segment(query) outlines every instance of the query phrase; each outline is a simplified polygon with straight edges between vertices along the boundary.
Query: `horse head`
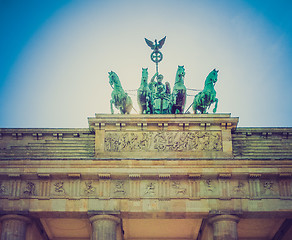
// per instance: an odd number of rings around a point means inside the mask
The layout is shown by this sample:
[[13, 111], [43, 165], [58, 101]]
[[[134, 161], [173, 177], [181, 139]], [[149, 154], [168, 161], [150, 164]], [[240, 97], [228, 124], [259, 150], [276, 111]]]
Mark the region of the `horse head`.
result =
[[217, 81], [218, 80], [217, 77], [218, 79], [218, 74], [219, 70], [213, 69], [208, 75], [206, 80], [208, 79], [211, 84], [212, 82], [213, 86]]
[[185, 72], [184, 66], [178, 66], [177, 72], [176, 74], [176, 78], [175, 82], [183, 81], [184, 80]]
[[115, 72], [111, 71], [112, 72], [108, 72], [109, 76], [109, 82], [112, 88], [116, 87], [114, 86], [120, 83], [118, 76]]
[[148, 68], [142, 68], [142, 72], [141, 85], [147, 85], [148, 77]]

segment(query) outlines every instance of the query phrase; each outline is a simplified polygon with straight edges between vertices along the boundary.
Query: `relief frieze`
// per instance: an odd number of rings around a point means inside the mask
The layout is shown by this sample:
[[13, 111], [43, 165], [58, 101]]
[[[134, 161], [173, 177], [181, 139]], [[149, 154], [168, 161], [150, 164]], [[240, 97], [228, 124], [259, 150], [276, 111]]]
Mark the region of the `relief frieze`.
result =
[[218, 131], [198, 131], [186, 132], [164, 131], [159, 132], [106, 132], [105, 137], [105, 142], [104, 147], [106, 152], [117, 152], [126, 151], [130, 152], [139, 151], [163, 151], [167, 152], [196, 151], [222, 151], [222, 146], [221, 133]]
[[179, 179], [175, 180], [167, 178], [158, 180], [150, 179], [139, 180], [135, 179], [124, 180], [108, 179], [74, 181], [66, 179], [60, 180], [32, 181], [28, 180], [23, 181], [19, 180], [8, 180], [0, 181], [0, 197], [5, 198], [9, 197], [16, 198], [35, 198], [42, 197], [47, 199], [52, 198], [103, 198], [107, 199], [116, 198], [139, 198], [145, 199], [150, 198], [165, 199], [163, 198], [178, 199], [189, 198], [194, 199], [238, 198], [258, 199], [261, 198], [273, 198], [280, 197], [291, 198], [291, 179], [285, 180], [285, 196], [283, 190], [283, 183], [275, 179], [248, 180], [242, 179], [218, 179], [210, 178], [195, 180]]

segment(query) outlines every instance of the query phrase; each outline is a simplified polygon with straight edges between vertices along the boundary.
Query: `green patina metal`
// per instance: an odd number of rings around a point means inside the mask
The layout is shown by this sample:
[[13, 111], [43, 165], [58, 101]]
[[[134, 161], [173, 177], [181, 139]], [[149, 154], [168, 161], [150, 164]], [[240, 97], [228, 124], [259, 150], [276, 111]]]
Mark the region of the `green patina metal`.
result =
[[161, 49], [165, 42], [166, 38], [166, 36], [158, 42], [157, 42], [156, 38], [154, 42], [154, 43], [151, 41], [145, 38], [145, 41], [148, 46], [153, 50], [150, 57], [153, 62], [155, 62], [156, 66], [156, 72], [158, 75], [158, 63], [162, 61], [163, 57], [163, 54], [158, 50]]
[[[152, 98], [151, 102], [152, 108], [152, 113], [155, 114], [167, 114], [171, 113], [171, 92], [170, 85], [167, 81], [164, 85], [163, 80], [163, 76], [164, 75], [155, 73], [151, 80], [152, 90]], [[156, 77], [157, 81], [154, 81]]]
[[[186, 102], [187, 90], [184, 84], [185, 70], [184, 66], [178, 66], [172, 93], [169, 82], [163, 83], [163, 75], [158, 72], [158, 63], [162, 61], [163, 56], [159, 49], [161, 49], [165, 42], [166, 36], [157, 43], [157, 39], [153, 42], [145, 38], [146, 43], [153, 51], [151, 55], [151, 59], [156, 65], [156, 72], [148, 84], [148, 68], [142, 68], [142, 73], [141, 84], [137, 91], [137, 99], [141, 114], [183, 114]], [[207, 113], [207, 109], [210, 109], [211, 104], [216, 103], [213, 112], [216, 113], [218, 101], [214, 87], [217, 81], [218, 71], [215, 69], [210, 72], [205, 81], [204, 89], [196, 95], [192, 104], [187, 110], [193, 106], [194, 113]], [[109, 82], [113, 89], [111, 96], [112, 96], [111, 102], [111, 113], [114, 114], [113, 105], [118, 109], [119, 109], [121, 114], [129, 114], [133, 107], [131, 98], [128, 95], [123, 89], [117, 74], [112, 71], [109, 74]]]
[[152, 93], [148, 85], [148, 68], [142, 68], [142, 75], [140, 87], [138, 88], [137, 95], [138, 104], [140, 109], [140, 113], [143, 114], [148, 114], [152, 113], [152, 100], [151, 102], [152, 97]]
[[171, 112], [173, 114], [182, 114], [184, 111], [185, 106], [186, 102], [186, 90], [187, 90], [184, 84], [185, 71], [184, 66], [178, 66], [177, 72], [176, 75], [175, 82], [172, 94], [172, 98], [171, 105], [172, 105]]
[[209, 109], [212, 103], [216, 103], [212, 113], [216, 113], [217, 109], [218, 100], [216, 97], [216, 92], [214, 88], [215, 84], [216, 84], [219, 70], [213, 69], [208, 75], [205, 81], [204, 89], [195, 96], [193, 104], [193, 108], [195, 115], [199, 110], [202, 114], [206, 113], [207, 109]]
[[111, 71], [110, 73], [109, 71], [109, 82], [111, 86], [113, 89], [111, 96], [113, 98], [110, 100], [111, 108], [111, 113], [114, 114], [113, 104], [117, 109], [119, 109], [121, 114], [130, 114], [131, 111], [133, 107], [131, 98], [128, 95], [124, 90], [122, 87], [121, 83], [118, 76], [115, 72]]

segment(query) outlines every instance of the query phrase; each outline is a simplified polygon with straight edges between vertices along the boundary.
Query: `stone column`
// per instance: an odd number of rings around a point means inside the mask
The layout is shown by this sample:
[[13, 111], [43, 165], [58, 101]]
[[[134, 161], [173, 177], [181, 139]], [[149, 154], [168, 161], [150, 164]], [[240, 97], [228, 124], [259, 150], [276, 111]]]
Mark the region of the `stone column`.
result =
[[117, 226], [120, 222], [120, 218], [110, 215], [95, 215], [90, 218], [90, 221], [92, 225], [92, 235], [91, 240], [115, 240], [117, 239], [116, 234], [116, 230]]
[[238, 217], [234, 215], [216, 215], [218, 216], [211, 217], [209, 220], [209, 221], [213, 226], [213, 230], [214, 240], [236, 240], [238, 239], [237, 232], [237, 224], [239, 221], [239, 217]]
[[19, 215], [5, 215], [0, 218], [0, 220], [2, 223], [1, 236], [1, 240], [25, 240], [26, 238], [26, 234], [27, 226], [30, 221], [31, 220], [27, 217]]

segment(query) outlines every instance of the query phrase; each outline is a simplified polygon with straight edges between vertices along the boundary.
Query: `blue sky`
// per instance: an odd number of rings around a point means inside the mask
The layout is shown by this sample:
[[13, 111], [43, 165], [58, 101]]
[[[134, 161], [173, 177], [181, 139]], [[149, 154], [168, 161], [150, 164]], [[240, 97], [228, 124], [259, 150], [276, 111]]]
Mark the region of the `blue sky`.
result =
[[[111, 89], [108, 83], [108, 71], [114, 70], [119, 76], [125, 90], [136, 90], [140, 84], [142, 67], [148, 67], [150, 77], [155, 73], [155, 66], [150, 60], [150, 50], [144, 41], [144, 37], [153, 40], [167, 36], [166, 42], [162, 50], [164, 58], [159, 67], [165, 79], [173, 86], [177, 65], [184, 65], [186, 70], [185, 85], [189, 88], [202, 89], [205, 78], [213, 68], [219, 69], [218, 82], [216, 86], [217, 96], [219, 100], [218, 113], [229, 113], [240, 118], [239, 126], [261, 127], [268, 126], [292, 126], [292, 83], [290, 71], [292, 67], [292, 1], [242, 1], [238, 0], [220, 1], [194, 1], [188, 0], [150, 1], [117, 0], [104, 1], [26, 0], [0, 0], [0, 127], [87, 127], [87, 117], [92, 116], [96, 113], [110, 113], [109, 105]], [[189, 96], [187, 106], [191, 104], [194, 96]], [[132, 95], [132, 99], [136, 104], [136, 97]]]

